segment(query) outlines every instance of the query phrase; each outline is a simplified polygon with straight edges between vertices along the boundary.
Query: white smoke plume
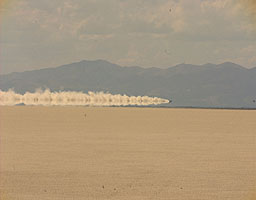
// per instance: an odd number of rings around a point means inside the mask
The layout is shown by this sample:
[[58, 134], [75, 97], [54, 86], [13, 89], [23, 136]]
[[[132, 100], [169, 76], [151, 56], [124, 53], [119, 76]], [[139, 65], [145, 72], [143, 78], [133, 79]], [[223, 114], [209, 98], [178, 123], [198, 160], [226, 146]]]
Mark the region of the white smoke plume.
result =
[[38, 89], [35, 93], [26, 92], [24, 95], [13, 92], [15, 91], [10, 90], [6, 92], [0, 90], [0, 105], [5, 106], [12, 106], [20, 104], [30, 105], [53, 106], [124, 106], [135, 105], [139, 106], [156, 105], [162, 104], [169, 103], [169, 100], [155, 97], [141, 96], [131, 96], [116, 94], [118, 95], [113, 95], [108, 93], [100, 92], [88, 92], [88, 94], [81, 92], [64, 91], [56, 92], [52, 92], [48, 89], [44, 91]]

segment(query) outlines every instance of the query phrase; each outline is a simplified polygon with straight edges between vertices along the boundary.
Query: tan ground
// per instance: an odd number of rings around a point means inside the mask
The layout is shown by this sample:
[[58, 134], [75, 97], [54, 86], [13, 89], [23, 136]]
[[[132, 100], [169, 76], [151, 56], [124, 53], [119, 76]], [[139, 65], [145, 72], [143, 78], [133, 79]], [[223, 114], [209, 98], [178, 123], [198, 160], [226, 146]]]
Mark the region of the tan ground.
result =
[[0, 200], [64, 200], [68, 199], [81, 200], [113, 200], [156, 200], [160, 199], [177, 200], [254, 200], [253, 194], [256, 190], [256, 111], [168, 109], [132, 108], [95, 108], [73, 107], [0, 107], [0, 135], [1, 139], [0, 154], [1, 167], [0, 172]]

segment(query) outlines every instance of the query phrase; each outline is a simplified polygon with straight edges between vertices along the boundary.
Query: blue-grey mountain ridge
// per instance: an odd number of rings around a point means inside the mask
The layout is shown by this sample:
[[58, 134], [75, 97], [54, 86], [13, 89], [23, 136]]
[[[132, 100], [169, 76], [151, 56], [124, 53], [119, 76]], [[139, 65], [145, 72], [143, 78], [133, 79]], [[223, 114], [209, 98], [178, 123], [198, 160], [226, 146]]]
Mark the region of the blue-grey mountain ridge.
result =
[[54, 68], [49, 68], [30, 71], [10, 73], [11, 74], [0, 75], [0, 89], [4, 91], [11, 89], [19, 93], [24, 93], [27, 91], [33, 92], [39, 88], [43, 89], [48, 88], [52, 91], [81, 91], [85, 92], [92, 91], [100, 91], [109, 92], [113, 94], [123, 94], [139, 96], [145, 95], [171, 99], [173, 103], [165, 106], [218, 107], [251, 108], [256, 108], [256, 103], [253, 101], [256, 100], [256, 67], [248, 69], [236, 64], [228, 62], [217, 65], [213, 64], [198, 65], [180, 64], [166, 69], [154, 68], [130, 67], [124, 67], [102, 60], [89, 61], [83, 60], [83, 61]]

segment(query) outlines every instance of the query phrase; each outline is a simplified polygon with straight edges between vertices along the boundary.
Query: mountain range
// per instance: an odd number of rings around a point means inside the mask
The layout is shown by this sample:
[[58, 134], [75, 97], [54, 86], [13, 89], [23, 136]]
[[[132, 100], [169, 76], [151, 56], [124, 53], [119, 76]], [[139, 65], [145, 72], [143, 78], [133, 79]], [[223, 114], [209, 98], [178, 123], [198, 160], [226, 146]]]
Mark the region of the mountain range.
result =
[[197, 65], [181, 64], [166, 69], [156, 68], [144, 68], [136, 66], [130, 67], [123, 67], [104, 60], [96, 60], [92, 61], [84, 60], [82, 61], [57, 67], [30, 71], [9, 73], [11, 74], [0, 75], [0, 90], [6, 91], [12, 88], [15, 92], [24, 93], [27, 91], [33, 92], [39, 88], [44, 89], [48, 88], [52, 91], [81, 91], [85, 92], [92, 91], [100, 91], [109, 92], [113, 94], [123, 94], [139, 96], [146, 95], [170, 99], [174, 102], [168, 106], [177, 107], [181, 106], [202, 107], [231, 107], [256, 108], [256, 67], [248, 69], [234, 63], [228, 62], [216, 65], [212, 64]]

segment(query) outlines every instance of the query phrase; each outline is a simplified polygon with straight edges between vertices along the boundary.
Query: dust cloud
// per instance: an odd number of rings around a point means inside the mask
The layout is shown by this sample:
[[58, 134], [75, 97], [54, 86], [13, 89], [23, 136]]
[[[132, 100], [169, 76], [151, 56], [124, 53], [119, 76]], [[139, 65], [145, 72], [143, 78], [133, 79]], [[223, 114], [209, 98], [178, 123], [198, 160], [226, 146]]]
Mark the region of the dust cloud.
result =
[[140, 106], [155, 105], [169, 103], [169, 100], [156, 97], [140, 96], [130, 96], [117, 94], [113, 95], [109, 93], [99, 92], [88, 92], [88, 94], [81, 92], [64, 91], [56, 92], [52, 92], [48, 89], [44, 91], [38, 90], [34, 93], [28, 92], [22, 95], [15, 92], [11, 90], [7, 91], [0, 91], [0, 105], [7, 106], [12, 106], [20, 104], [29, 105], [54, 106], [76, 106], [74, 105], [81, 106], [123, 106], [136, 105]]

